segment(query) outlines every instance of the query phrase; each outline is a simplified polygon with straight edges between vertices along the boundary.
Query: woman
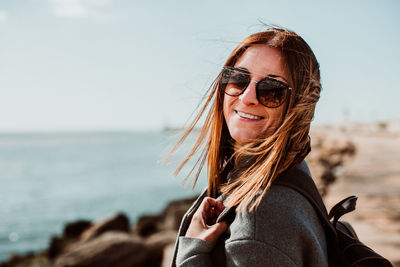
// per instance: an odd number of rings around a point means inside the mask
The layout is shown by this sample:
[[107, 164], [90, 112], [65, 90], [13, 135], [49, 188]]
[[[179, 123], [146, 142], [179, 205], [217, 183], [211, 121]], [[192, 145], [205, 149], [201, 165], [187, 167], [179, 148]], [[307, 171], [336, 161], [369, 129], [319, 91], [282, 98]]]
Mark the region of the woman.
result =
[[178, 143], [177, 147], [188, 136], [210, 103], [211, 107], [197, 141], [192, 150], [179, 167], [178, 172], [203, 144], [202, 152], [197, 162], [199, 166], [196, 177], [206, 161], [208, 165], [208, 188], [191, 207], [183, 219], [176, 244], [172, 265], [179, 266], [327, 266], [327, 252], [324, 230], [311, 204], [299, 193], [289, 188], [272, 184], [283, 171], [296, 167], [309, 174], [309, 169], [303, 160], [310, 150], [309, 129], [321, 88], [320, 82], [319, 65], [311, 49], [303, 39], [295, 33], [282, 28], [271, 28], [266, 31], [254, 34], [248, 37], [234, 49], [212, 87], [203, 108]]

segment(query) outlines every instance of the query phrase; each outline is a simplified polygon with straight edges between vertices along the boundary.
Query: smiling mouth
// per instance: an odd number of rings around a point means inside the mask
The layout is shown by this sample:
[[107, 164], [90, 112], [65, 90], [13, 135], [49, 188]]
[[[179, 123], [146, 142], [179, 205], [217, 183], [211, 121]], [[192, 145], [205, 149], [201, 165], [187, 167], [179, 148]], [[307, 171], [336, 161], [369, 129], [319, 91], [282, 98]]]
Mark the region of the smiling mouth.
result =
[[260, 120], [264, 118], [264, 117], [253, 115], [245, 113], [235, 110], [236, 113], [241, 117], [247, 119], [256, 120]]

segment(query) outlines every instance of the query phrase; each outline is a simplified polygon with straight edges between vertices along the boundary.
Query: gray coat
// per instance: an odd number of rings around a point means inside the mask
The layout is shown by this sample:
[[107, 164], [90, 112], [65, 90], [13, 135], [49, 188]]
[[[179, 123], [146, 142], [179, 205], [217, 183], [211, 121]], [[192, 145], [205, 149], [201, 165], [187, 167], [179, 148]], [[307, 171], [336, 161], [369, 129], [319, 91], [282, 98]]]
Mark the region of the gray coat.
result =
[[[235, 213], [233, 220], [228, 229], [215, 244], [210, 242], [195, 238], [184, 237], [192, 217], [206, 195], [206, 191], [201, 195], [183, 217], [174, 250], [172, 266], [249, 266], [253, 267], [260, 266], [328, 266], [325, 233], [316, 213], [310, 203], [299, 193], [285, 186], [273, 185], [265, 196], [255, 212], [247, 212]], [[306, 163], [304, 161], [297, 167], [309, 173]], [[218, 198], [223, 199], [224, 195]]]

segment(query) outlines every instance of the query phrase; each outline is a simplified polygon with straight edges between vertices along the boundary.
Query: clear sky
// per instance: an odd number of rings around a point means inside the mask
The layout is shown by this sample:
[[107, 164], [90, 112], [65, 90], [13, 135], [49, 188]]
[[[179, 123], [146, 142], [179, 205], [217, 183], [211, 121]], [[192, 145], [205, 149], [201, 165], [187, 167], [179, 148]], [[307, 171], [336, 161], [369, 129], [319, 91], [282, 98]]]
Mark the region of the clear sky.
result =
[[232, 49], [246, 36], [264, 28], [259, 21], [280, 25], [296, 31], [310, 44], [320, 62], [323, 87], [322, 95], [317, 107], [314, 123], [335, 123], [343, 121], [344, 116], [353, 121], [368, 121], [400, 119], [400, 91], [398, 79], [400, 68], [400, 0], [370, 1], [366, 0], [352, 1], [267, 1], [205, 0], [199, 1], [105, 0], [0, 0], [0, 131], [125, 130], [144, 130], [183, 125], [218, 72]]

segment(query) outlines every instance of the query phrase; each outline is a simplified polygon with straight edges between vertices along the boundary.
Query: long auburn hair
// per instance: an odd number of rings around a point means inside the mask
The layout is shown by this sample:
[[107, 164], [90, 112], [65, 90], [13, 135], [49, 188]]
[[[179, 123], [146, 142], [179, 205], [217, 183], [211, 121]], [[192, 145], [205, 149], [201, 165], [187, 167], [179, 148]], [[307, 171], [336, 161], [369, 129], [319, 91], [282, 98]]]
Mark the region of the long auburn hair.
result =
[[[215, 197], [221, 193], [228, 194], [224, 204], [231, 207], [236, 205], [239, 212], [249, 207], [251, 212], [258, 206], [274, 180], [279, 174], [299, 163], [310, 152], [309, 128], [321, 90], [319, 65], [313, 52], [306, 42], [294, 32], [286, 29], [274, 27], [262, 32], [253, 34], [244, 39], [231, 53], [224, 66], [233, 66], [244, 52], [252, 45], [263, 44], [278, 49], [284, 58], [289, 75], [289, 82], [292, 88], [290, 95], [287, 100], [286, 108], [280, 124], [273, 134], [256, 140], [240, 147], [236, 147], [229, 133], [223, 114], [223, 107], [224, 93], [221, 87], [221, 72], [217, 77], [206, 94], [205, 101], [195, 117], [169, 155], [170, 157], [194, 129], [199, 120], [209, 107], [205, 120], [196, 142], [175, 171], [176, 176], [183, 167], [200, 150], [200, 155], [184, 181], [198, 168], [194, 175], [193, 186], [195, 185], [201, 170], [207, 161], [208, 181], [208, 196]], [[250, 156], [254, 159], [244, 172], [239, 175], [233, 182], [227, 183], [224, 179], [223, 171], [227, 164], [236, 163], [245, 156]]]

